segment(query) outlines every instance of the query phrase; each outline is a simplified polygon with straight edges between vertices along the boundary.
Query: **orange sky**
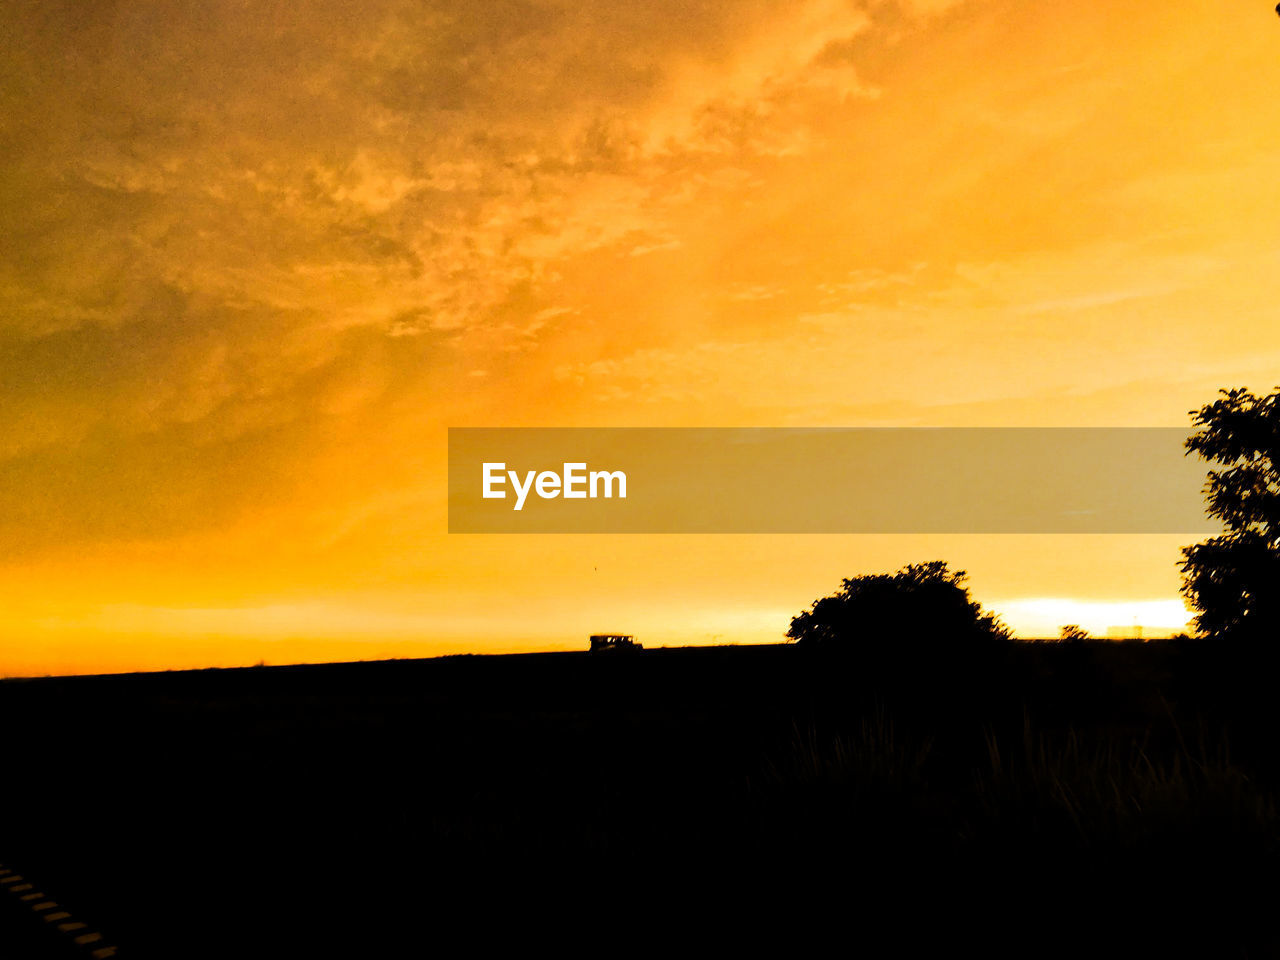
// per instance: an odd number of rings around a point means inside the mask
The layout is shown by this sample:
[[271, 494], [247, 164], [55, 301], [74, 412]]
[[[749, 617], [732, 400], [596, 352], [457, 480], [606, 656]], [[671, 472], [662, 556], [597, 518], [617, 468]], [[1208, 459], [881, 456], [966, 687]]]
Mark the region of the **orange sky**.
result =
[[1189, 425], [1187, 412], [1233, 384], [1268, 392], [1280, 379], [1280, 24], [1269, 4], [953, 2], [396, 2], [126, 3], [5, 3], [9, 32], [0, 62], [0, 540], [0, 673], [17, 674], [583, 646], [590, 631], [634, 631], [648, 644], [778, 640], [793, 615], [848, 576], [941, 557], [970, 572], [973, 595], [1025, 634], [1055, 632], [1059, 624], [1181, 626], [1177, 536], [628, 536], [450, 536], [444, 532], [447, 426]]

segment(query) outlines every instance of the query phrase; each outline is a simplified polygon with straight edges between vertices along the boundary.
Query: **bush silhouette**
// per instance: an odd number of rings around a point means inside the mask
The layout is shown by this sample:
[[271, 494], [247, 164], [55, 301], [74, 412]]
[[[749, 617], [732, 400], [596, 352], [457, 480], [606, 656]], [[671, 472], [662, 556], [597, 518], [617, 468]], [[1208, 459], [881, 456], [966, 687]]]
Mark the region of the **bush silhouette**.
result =
[[979, 603], [972, 600], [965, 585], [965, 571], [951, 571], [943, 560], [905, 566], [893, 574], [864, 575], [844, 580], [840, 592], [813, 602], [812, 609], [793, 618], [787, 636], [806, 648], [848, 649], [896, 638], [923, 644], [945, 646], [1009, 638], [1009, 631], [994, 615], [983, 612]]
[[1209, 515], [1223, 521], [1228, 532], [1182, 550], [1183, 593], [1199, 613], [1195, 620], [1198, 631], [1206, 637], [1255, 643], [1280, 639], [1280, 387], [1274, 394], [1260, 398], [1243, 389], [1221, 390], [1222, 398], [1191, 413], [1199, 430], [1185, 441], [1187, 449], [1224, 468], [1210, 471], [1206, 486]]

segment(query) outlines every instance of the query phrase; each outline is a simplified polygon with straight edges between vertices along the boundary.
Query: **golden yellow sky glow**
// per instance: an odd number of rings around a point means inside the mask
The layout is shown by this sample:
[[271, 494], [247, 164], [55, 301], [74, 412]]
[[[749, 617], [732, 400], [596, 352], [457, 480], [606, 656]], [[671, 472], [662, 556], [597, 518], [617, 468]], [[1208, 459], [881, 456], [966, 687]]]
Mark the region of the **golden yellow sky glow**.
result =
[[444, 532], [447, 426], [1189, 426], [1188, 412], [1228, 385], [1269, 391], [1280, 377], [1280, 24], [1268, 3], [1110, 1], [1088, 4], [927, 0], [772, 2], [132, 2], [83, 4], [6, 2], [0, 93], [0, 674], [30, 674], [583, 647], [588, 632], [635, 632], [647, 645], [779, 640], [792, 616], [845, 577], [940, 557], [969, 572], [974, 596], [1026, 635], [1141, 623], [1154, 633], [1183, 626], [1176, 536], [450, 536]]

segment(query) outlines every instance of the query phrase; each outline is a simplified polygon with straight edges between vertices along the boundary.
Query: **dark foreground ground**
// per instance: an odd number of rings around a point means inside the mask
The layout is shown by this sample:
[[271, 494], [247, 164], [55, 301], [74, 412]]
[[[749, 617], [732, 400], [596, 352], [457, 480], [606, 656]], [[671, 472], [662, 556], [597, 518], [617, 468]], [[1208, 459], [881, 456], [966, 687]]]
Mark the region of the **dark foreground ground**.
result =
[[[519, 941], [527, 952], [558, 952], [579, 934], [601, 954], [690, 918], [702, 932], [679, 943], [715, 954], [727, 935], [782, 928], [796, 947], [818, 928], [840, 930], [841, 952], [910, 956], [927, 940], [947, 939], [955, 952], [1134, 955], [1275, 956], [1280, 938], [1277, 718], [1271, 667], [1257, 659], [1175, 644], [1030, 644], [952, 656], [901, 645], [846, 658], [818, 657], [796, 647], [688, 648], [613, 655], [542, 654], [0, 682], [0, 722], [5, 733], [0, 805], [0, 865], [85, 926], [55, 933], [16, 893], [0, 897], [0, 957], [84, 957], [110, 946], [123, 958], [485, 955], [489, 945]], [[886, 919], [904, 908], [916, 918], [906, 925]], [[467, 950], [441, 950], [459, 935]], [[942, 909], [963, 919], [941, 926]], [[74, 934], [102, 936], [79, 946]]]

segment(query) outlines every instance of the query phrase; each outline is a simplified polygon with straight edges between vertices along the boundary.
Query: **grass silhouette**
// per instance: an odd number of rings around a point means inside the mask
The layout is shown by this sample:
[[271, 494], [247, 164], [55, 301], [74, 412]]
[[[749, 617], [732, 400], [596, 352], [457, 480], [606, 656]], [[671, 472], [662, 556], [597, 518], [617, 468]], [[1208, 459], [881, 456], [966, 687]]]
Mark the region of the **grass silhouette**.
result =
[[[542, 896], [588, 896], [594, 891], [796, 890], [808, 883], [845, 902], [870, 878], [886, 892], [948, 882], [952, 898], [983, 889], [1006, 898], [1086, 875], [1081, 890], [1123, 880], [1129, 890], [1177, 887], [1186, 895], [1247, 897], [1271, 890], [1279, 861], [1276, 797], [1280, 766], [1273, 747], [1280, 723], [1268, 685], [1248, 671], [1233, 672], [1186, 643], [1015, 644], [997, 655], [935, 665], [891, 644], [872, 645], [853, 657], [815, 657], [797, 646], [648, 649], [626, 658], [549, 654], [40, 680], [0, 683], [0, 718], [10, 730], [40, 731], [8, 744], [3, 817], [25, 827], [6, 836], [8, 859], [30, 866], [134, 957], [225, 955], [266, 921], [282, 955], [351, 943], [366, 957], [412, 955], [424, 924], [453, 925]], [[1271, 926], [1240, 908], [1204, 945], [1209, 954], [1265, 955], [1275, 941]], [[1072, 930], [1090, 928], [1093, 916], [1072, 914]]]

